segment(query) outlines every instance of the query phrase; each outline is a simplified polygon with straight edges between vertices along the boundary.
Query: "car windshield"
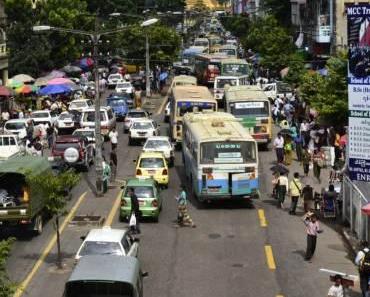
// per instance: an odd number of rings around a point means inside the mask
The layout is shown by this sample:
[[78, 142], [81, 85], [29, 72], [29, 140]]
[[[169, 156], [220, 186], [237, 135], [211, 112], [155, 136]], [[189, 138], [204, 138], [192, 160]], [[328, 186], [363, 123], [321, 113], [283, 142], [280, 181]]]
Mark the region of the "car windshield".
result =
[[108, 100], [108, 104], [111, 106], [119, 106], [126, 105], [126, 103], [124, 99], [117, 99], [113, 100]]
[[139, 167], [142, 168], [163, 168], [164, 166], [164, 162], [163, 158], [155, 158], [151, 157], [153, 158], [141, 158], [140, 160]]
[[36, 113], [32, 113], [31, 117], [34, 118], [47, 118], [49, 117], [49, 113], [45, 112], [38, 112]]
[[200, 159], [200, 163], [205, 164], [236, 164], [252, 162], [256, 162], [256, 151], [255, 142], [251, 141], [245, 141], [241, 142], [207, 142], [201, 144]]
[[77, 131], [77, 130], [73, 132], [73, 135], [76, 136], [83, 136], [88, 138], [92, 138], [96, 137], [94, 135], [94, 131]]
[[59, 116], [59, 120], [64, 120], [68, 119], [72, 120], [73, 116], [70, 114], [62, 114]]
[[5, 124], [5, 128], [9, 130], [17, 130], [25, 128], [26, 126], [25, 122], [10, 122], [12, 123], [7, 123]]
[[153, 128], [151, 123], [149, 122], [134, 122], [133, 127], [133, 129], [149, 129]]
[[[153, 188], [149, 186], [135, 186], [131, 188], [135, 189], [134, 190], [134, 192], [138, 198], [152, 198], [154, 197]], [[129, 197], [128, 190], [129, 189], [127, 189], [124, 196], [127, 197]]]
[[224, 89], [226, 85], [235, 86], [237, 85], [237, 79], [217, 79], [216, 77], [216, 88]]
[[219, 52], [222, 53], [226, 53], [228, 55], [232, 56], [236, 55], [236, 51], [233, 49], [220, 49]]
[[77, 102], [73, 102], [70, 104], [70, 108], [76, 108], [87, 107], [88, 105], [88, 103], [84, 101], [79, 101]]
[[119, 75], [111, 75], [110, 74], [109, 79], [121, 79], [121, 76]]
[[119, 244], [119, 243], [115, 242], [111, 242], [89, 241], [85, 241], [81, 250], [79, 254], [80, 256], [93, 255], [109, 255], [109, 254], [122, 256], [124, 255], [122, 249]]
[[172, 147], [168, 141], [169, 140], [148, 140], [145, 145], [144, 148], [145, 149], [165, 150], [166, 150]]
[[146, 116], [145, 112], [129, 112], [128, 117], [133, 118], [145, 118]]
[[68, 143], [60, 142], [56, 142], [55, 145], [55, 150], [58, 151], [63, 151], [67, 149], [68, 148], [75, 148], [79, 149], [79, 143]]
[[117, 88], [127, 88], [131, 87], [131, 84], [129, 83], [119, 83], [118, 85], [117, 83]]
[[[86, 122], [95, 122], [95, 111], [89, 111], [84, 113], [83, 121]], [[107, 114], [103, 111], [101, 111], [100, 114], [100, 119], [101, 121], [105, 121], [107, 120], [106, 115]]]

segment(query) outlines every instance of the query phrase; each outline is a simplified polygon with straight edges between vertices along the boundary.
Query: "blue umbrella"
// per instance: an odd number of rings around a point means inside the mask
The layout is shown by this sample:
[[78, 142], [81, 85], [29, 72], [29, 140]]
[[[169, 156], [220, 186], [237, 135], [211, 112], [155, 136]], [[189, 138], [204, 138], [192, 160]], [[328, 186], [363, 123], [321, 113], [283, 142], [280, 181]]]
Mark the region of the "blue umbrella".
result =
[[40, 88], [39, 94], [42, 95], [52, 95], [66, 93], [70, 92], [72, 88], [70, 86], [63, 84], [59, 84], [61, 85], [49, 85], [41, 89]]
[[168, 73], [167, 72], [163, 72], [159, 74], [161, 75], [159, 77], [160, 81], [166, 80], [168, 76]]

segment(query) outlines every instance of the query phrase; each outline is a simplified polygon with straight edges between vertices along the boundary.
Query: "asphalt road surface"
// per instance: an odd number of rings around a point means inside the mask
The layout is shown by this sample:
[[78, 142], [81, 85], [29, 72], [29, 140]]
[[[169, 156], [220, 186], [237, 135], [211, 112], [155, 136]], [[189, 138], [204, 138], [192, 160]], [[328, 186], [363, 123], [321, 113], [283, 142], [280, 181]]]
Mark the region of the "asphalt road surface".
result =
[[[176, 205], [175, 196], [184, 180], [182, 163], [180, 153], [176, 153], [175, 166], [170, 169], [170, 181], [169, 188], [162, 191], [164, 206], [158, 223], [148, 221], [141, 223], [142, 232], [139, 251], [139, 256], [144, 270], [149, 272], [149, 277], [145, 279], [144, 296], [179, 297], [230, 297], [264, 297], [287, 296], [297, 297], [326, 296], [329, 285], [328, 276], [318, 273], [319, 265], [329, 265], [332, 260], [319, 252], [322, 247], [318, 247], [317, 263], [305, 263], [302, 256], [305, 246], [305, 236], [302, 224], [297, 217], [291, 217], [276, 208], [270, 197], [271, 165], [275, 158], [273, 151], [262, 151], [259, 155], [260, 164], [261, 200], [235, 203], [230, 201], [210, 204], [200, 204], [192, 200], [188, 211], [196, 224], [196, 228], [176, 228], [174, 223], [176, 218]], [[45, 224], [44, 234], [34, 238], [11, 232], [3, 232], [3, 236], [15, 235], [17, 239], [12, 250], [12, 254], [8, 262], [8, 269], [12, 280], [22, 284], [25, 288], [15, 296], [46, 297], [62, 296], [64, 284], [74, 267], [74, 256], [81, 242], [80, 237], [93, 228], [91, 225], [77, 226], [65, 223], [62, 227], [63, 270], [58, 270], [55, 265], [56, 253], [53, 243], [54, 227], [51, 220]], [[83, 215], [98, 215], [105, 219], [105, 223], [115, 228], [125, 228], [127, 224], [118, 222], [118, 214], [115, 210], [120, 194], [119, 184], [113, 186], [105, 196], [100, 198], [95, 197], [90, 188], [94, 181], [94, 167], [84, 175], [70, 202], [70, 217], [76, 214]], [[122, 124], [119, 124], [118, 167], [117, 179], [121, 180], [134, 174], [134, 161], [140, 152], [140, 146], [128, 146], [127, 135], [122, 133]], [[154, 112], [161, 108], [163, 98], [148, 101], [146, 105]], [[162, 135], [167, 134], [168, 126], [162, 122], [163, 114], [154, 114], [153, 117], [160, 122]], [[340, 242], [335, 248], [346, 254], [342, 243], [334, 235], [333, 243]], [[340, 260], [345, 270], [351, 263], [347, 260]], [[106, 142], [104, 154], [109, 155], [110, 147]]]

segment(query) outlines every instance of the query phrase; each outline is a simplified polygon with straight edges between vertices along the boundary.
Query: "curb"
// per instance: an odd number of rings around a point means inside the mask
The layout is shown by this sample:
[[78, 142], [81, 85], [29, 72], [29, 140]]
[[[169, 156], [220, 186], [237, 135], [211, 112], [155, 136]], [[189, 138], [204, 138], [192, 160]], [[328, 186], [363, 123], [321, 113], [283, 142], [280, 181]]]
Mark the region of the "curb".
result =
[[339, 229], [339, 233], [342, 237], [344, 241], [347, 246], [352, 257], [351, 261], [354, 263], [354, 259], [356, 255], [357, 251], [357, 244], [353, 238], [350, 235], [344, 228]]

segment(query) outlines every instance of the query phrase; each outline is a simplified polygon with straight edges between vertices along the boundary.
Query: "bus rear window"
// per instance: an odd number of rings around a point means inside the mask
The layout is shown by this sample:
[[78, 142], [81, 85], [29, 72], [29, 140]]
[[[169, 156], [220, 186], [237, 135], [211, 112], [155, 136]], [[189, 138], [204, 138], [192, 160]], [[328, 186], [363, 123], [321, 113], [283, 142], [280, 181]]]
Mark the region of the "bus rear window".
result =
[[230, 109], [232, 114], [237, 117], [246, 116], [264, 116], [268, 117], [270, 115], [269, 112], [269, 104], [268, 102], [250, 101], [246, 101], [242, 102], [235, 102], [229, 103]]
[[204, 110], [215, 110], [216, 107], [214, 103], [202, 102], [178, 102], [177, 107], [177, 116], [182, 116], [187, 113], [190, 112], [200, 112]]

